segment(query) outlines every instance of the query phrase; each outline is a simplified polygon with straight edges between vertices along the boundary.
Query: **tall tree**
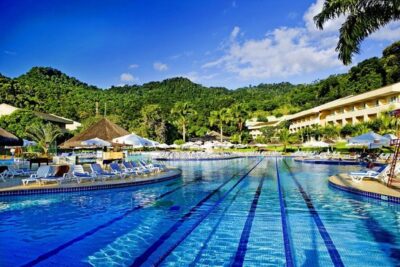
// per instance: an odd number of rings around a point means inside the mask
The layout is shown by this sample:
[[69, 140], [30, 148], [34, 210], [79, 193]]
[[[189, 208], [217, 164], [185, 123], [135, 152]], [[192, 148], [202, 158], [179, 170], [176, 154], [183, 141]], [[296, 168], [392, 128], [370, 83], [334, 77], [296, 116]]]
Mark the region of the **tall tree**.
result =
[[339, 40], [336, 49], [339, 53], [339, 58], [347, 65], [351, 63], [353, 54], [360, 52], [360, 43], [368, 36], [390, 22], [395, 21], [400, 19], [400, 1], [396, 0], [374, 0], [370, 1], [362, 0], [325, 0], [322, 11], [313, 18], [318, 28], [323, 29], [325, 23], [340, 16], [345, 16], [346, 18], [345, 22], [341, 25]]
[[197, 114], [196, 110], [193, 109], [192, 105], [188, 102], [176, 102], [172, 109], [171, 108], [171, 113], [174, 118], [174, 122], [181, 127], [182, 131], [183, 141], [186, 142], [186, 133], [188, 124], [189, 124], [193, 117]]
[[218, 127], [220, 131], [220, 141], [223, 142], [223, 126], [228, 123], [231, 122], [232, 118], [230, 111], [226, 108], [224, 108], [217, 111], [212, 111], [210, 114], [209, 120], [210, 126], [218, 126]]
[[37, 145], [43, 149], [45, 156], [46, 154], [47, 156], [50, 145], [56, 140], [56, 138], [62, 134], [60, 128], [50, 123], [46, 123], [48, 124], [40, 125], [33, 125], [27, 130], [27, 134], [31, 139], [37, 143]]
[[281, 128], [279, 132], [279, 139], [283, 146], [283, 150], [285, 153], [288, 145], [289, 145], [290, 141], [290, 133], [288, 129], [286, 128]]
[[146, 137], [153, 139], [155, 139], [160, 142], [165, 143], [166, 139], [166, 122], [164, 118], [164, 113], [163, 113], [160, 105], [156, 104], [145, 105], [141, 110], [141, 119], [139, 123], [141, 127], [141, 133]]
[[240, 103], [233, 106], [229, 109], [230, 115], [232, 119], [232, 122], [236, 124], [238, 132], [239, 132], [239, 143], [242, 143], [242, 134], [244, 129], [245, 123], [248, 118], [249, 115], [248, 106], [244, 104], [240, 104]]

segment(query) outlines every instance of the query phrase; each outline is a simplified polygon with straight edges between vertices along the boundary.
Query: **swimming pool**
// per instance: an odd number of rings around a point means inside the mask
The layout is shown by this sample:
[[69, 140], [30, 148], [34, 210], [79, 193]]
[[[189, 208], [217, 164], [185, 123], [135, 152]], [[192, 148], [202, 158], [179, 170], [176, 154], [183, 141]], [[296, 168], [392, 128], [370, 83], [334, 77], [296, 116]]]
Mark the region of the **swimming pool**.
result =
[[174, 162], [170, 164], [183, 170], [183, 176], [178, 180], [140, 187], [62, 194], [0, 198], [0, 266], [140, 266], [160, 265], [165, 266], [280, 266], [284, 265], [293, 266], [395, 266], [400, 264], [400, 205], [365, 198], [329, 188], [327, 177], [333, 174], [360, 168], [353, 166], [317, 165], [297, 163], [293, 159], [251, 158], [211, 162]]

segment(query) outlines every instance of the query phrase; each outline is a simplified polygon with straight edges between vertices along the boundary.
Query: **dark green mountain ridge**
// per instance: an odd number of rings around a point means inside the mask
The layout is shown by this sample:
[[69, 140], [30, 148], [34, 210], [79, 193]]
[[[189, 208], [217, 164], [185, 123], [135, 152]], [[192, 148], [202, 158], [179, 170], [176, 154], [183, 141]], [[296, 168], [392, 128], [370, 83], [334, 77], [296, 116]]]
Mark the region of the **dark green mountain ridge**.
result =
[[189, 132], [195, 135], [198, 130], [209, 127], [208, 118], [211, 111], [230, 106], [235, 103], [242, 103], [248, 105], [251, 112], [260, 117], [270, 115], [278, 116], [310, 108], [345, 96], [361, 93], [400, 81], [400, 42], [396, 42], [384, 50], [381, 58], [374, 57], [363, 61], [350, 69], [347, 73], [330, 76], [312, 83], [295, 85], [287, 82], [244, 87], [232, 91], [222, 87], [206, 87], [192, 82], [188, 79], [180, 77], [168, 79], [157, 82], [151, 82], [140, 85], [128, 85], [120, 87], [113, 87], [104, 90], [87, 84], [65, 74], [60, 71], [50, 67], [34, 67], [25, 74], [15, 78], [9, 78], [0, 74], [0, 102], [31, 110], [52, 113], [78, 121], [83, 121], [95, 115], [95, 103], [99, 101], [100, 113], [103, 114], [106, 102], [107, 108], [107, 114], [115, 117], [121, 125], [127, 129], [134, 129], [138, 127], [142, 115], [141, 110], [148, 105], [157, 104], [161, 110], [161, 114], [166, 121], [170, 121], [170, 111], [175, 102], [190, 102], [196, 110], [198, 115]]

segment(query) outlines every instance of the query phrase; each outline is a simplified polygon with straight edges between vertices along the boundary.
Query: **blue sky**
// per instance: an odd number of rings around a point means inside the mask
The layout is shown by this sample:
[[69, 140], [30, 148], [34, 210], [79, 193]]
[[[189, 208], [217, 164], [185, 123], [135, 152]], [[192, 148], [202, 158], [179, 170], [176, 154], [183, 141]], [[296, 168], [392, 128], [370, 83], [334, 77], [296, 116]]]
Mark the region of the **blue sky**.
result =
[[[343, 18], [331, 22], [324, 32], [316, 30], [310, 18], [321, 9], [322, 0], [305, 0], [301, 1], [285, 0], [276, 1], [266, 0], [197, 0], [119, 0], [109, 1], [103, 0], [25, 1], [1, 0], [0, 33], [0, 73], [12, 77], [20, 76], [34, 66], [52, 66], [84, 82], [104, 88], [122, 84], [139, 84], [181, 75], [208, 86], [223, 86], [231, 88], [252, 84], [286, 81], [297, 83], [309, 82], [348, 70], [338, 60], [334, 49], [337, 38], [337, 30]], [[373, 56], [380, 56], [382, 49], [400, 36], [400, 26], [395, 22], [369, 38], [362, 46], [362, 53], [354, 58], [355, 62]]]

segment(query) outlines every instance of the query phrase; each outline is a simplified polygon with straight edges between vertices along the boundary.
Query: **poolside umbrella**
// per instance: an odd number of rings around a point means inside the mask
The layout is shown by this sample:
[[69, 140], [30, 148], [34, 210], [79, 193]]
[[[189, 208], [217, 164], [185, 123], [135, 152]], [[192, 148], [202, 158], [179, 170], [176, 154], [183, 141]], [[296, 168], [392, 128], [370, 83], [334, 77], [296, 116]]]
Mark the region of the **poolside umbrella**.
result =
[[127, 135], [112, 139], [112, 142], [115, 143], [119, 144], [132, 146], [137, 147], [149, 147], [153, 146], [153, 143], [133, 133]]
[[88, 140], [82, 141], [81, 144], [85, 146], [100, 147], [110, 147], [111, 145], [111, 143], [104, 140], [96, 137]]
[[23, 144], [23, 140], [19, 138], [7, 131], [1, 128], [0, 129], [0, 146], [22, 146]]
[[322, 141], [310, 141], [305, 143], [304, 142], [303, 147], [311, 147], [315, 148], [319, 147], [323, 148], [331, 146], [327, 143]]
[[399, 138], [395, 135], [393, 134], [386, 134], [382, 136], [390, 140], [395, 140]]
[[390, 144], [390, 140], [387, 138], [375, 133], [371, 131], [365, 134], [360, 135], [349, 139], [348, 142], [348, 146], [365, 146], [371, 148], [377, 148], [383, 146], [387, 146]]
[[153, 140], [151, 140], [143, 137], [141, 137], [151, 145], [149, 146], [156, 147], [160, 145], [160, 143]]
[[170, 148], [170, 146], [164, 143], [163, 144], [159, 144], [155, 146], [162, 149], [166, 149]]
[[23, 147], [34, 146], [38, 144], [34, 141], [30, 141], [30, 140], [23, 139]]

